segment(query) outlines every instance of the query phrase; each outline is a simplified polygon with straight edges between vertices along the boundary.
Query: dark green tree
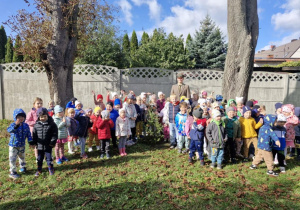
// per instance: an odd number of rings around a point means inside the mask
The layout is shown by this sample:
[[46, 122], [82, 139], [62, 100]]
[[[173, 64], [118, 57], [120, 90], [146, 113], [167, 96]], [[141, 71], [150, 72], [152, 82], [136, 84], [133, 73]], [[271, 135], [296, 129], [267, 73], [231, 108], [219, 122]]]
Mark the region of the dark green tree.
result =
[[7, 43], [7, 36], [5, 30], [5, 29], [1, 24], [0, 31], [0, 63], [4, 63], [5, 59], [6, 49], [5, 47]]
[[143, 33], [141, 40], [140, 45], [147, 44], [149, 41], [149, 37], [148, 33], [144, 32]]
[[187, 43], [187, 51], [189, 54], [191, 59], [196, 61], [196, 65], [195, 63], [195, 68], [224, 68], [225, 60], [226, 56], [227, 46], [225, 43], [222, 33], [212, 20], [208, 14], [204, 20], [200, 22], [200, 29], [196, 32], [194, 37], [191, 41]]
[[7, 42], [6, 46], [6, 50], [5, 61], [7, 63], [11, 63], [13, 58], [13, 45], [12, 40], [9, 36]]
[[126, 33], [123, 37], [122, 47], [122, 51], [125, 53], [130, 53], [130, 43], [128, 34]]
[[18, 34], [16, 37], [14, 48], [13, 58], [12, 62], [22, 62], [23, 60], [23, 56], [20, 52], [20, 47], [22, 46], [22, 42], [20, 37]]
[[130, 53], [131, 57], [134, 56], [134, 55], [138, 49], [138, 41], [137, 36], [135, 30], [133, 30], [130, 42]]

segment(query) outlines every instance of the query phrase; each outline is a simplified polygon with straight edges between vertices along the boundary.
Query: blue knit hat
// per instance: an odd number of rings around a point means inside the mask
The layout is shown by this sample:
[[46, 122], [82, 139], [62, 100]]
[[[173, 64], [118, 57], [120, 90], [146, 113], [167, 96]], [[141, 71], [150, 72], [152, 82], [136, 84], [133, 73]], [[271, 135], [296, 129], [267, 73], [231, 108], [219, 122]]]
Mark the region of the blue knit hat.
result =
[[63, 108], [59, 105], [56, 105], [54, 108], [54, 113], [56, 114], [62, 112], [63, 112]]
[[119, 105], [121, 105], [121, 103], [120, 99], [116, 98], [118, 99], [115, 99], [114, 104], [114, 106]]
[[246, 111], [251, 111], [251, 108], [248, 106], [244, 106], [243, 109], [243, 113], [248, 112]]
[[276, 103], [275, 106], [275, 110], [276, 110], [282, 107], [282, 103]]

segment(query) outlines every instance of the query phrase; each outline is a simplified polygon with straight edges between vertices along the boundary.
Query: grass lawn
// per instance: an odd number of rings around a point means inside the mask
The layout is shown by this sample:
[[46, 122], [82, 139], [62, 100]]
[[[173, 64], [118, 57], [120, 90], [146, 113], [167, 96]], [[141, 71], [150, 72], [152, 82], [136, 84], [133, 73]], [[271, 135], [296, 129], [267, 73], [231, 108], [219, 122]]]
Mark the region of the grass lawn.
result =
[[168, 150], [168, 144], [161, 144], [154, 146], [139, 144], [127, 148], [128, 157], [119, 157], [116, 151], [112, 152], [114, 158], [101, 160], [97, 151], [90, 153], [88, 160], [81, 160], [78, 153], [72, 156], [66, 154], [70, 161], [59, 166], [54, 163], [55, 175], [50, 177], [45, 162], [42, 175], [38, 178], [34, 177], [36, 166], [33, 150], [27, 148], [26, 156], [28, 172], [15, 181], [8, 177], [9, 173], [8, 152], [8, 138], [4, 131], [8, 122], [0, 121], [0, 205], [0, 209], [205, 209], [300, 209], [300, 171], [299, 162], [293, 159], [289, 159], [286, 174], [282, 174], [278, 177], [269, 177], [266, 173], [266, 167], [263, 163], [258, 170], [249, 170], [250, 163], [240, 163], [236, 165], [226, 165], [223, 170], [211, 170], [208, 165], [201, 168], [199, 162], [189, 165], [187, 155], [178, 154], [176, 150]]

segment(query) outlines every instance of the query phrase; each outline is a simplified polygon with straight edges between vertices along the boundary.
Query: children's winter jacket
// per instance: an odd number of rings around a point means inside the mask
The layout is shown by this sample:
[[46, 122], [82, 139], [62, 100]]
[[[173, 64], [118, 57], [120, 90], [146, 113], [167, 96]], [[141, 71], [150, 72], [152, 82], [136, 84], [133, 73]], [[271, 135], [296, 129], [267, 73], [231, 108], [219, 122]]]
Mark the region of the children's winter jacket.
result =
[[19, 115], [23, 115], [26, 119], [26, 113], [21, 109], [15, 109], [13, 113], [13, 116], [14, 122], [10, 124], [11, 125], [7, 128], [7, 132], [10, 133], [10, 140], [8, 145], [12, 147], [24, 147], [26, 138], [27, 138], [28, 143], [32, 142], [32, 138], [29, 126], [27, 123], [23, 122], [22, 124], [16, 125], [17, 116]]
[[119, 116], [119, 114], [117, 110], [113, 109], [110, 113], [110, 119], [113, 121], [114, 125], [111, 129], [111, 130], [115, 130], [115, 124], [116, 120]]
[[193, 116], [190, 116], [190, 114], [187, 118], [185, 125], [185, 132], [189, 139], [190, 137], [190, 135], [189, 134], [192, 128], [192, 123], [193, 125], [194, 120]]
[[130, 127], [133, 128], [135, 127], [135, 120], [131, 120], [130, 118], [136, 118], [137, 116], [137, 114], [134, 104], [126, 104], [125, 106], [125, 110], [126, 116], [129, 120], [130, 124]]
[[141, 104], [140, 107], [140, 115], [141, 121], [145, 121], [146, 119], [146, 113], [147, 105], [145, 104]]
[[289, 142], [293, 142], [295, 139], [295, 131], [294, 127], [298, 125], [299, 124], [299, 120], [297, 116], [293, 115], [287, 118], [287, 121], [284, 126], [285, 126], [286, 130], [287, 130], [286, 137], [286, 141]]
[[132, 134], [131, 131], [129, 119], [126, 116], [124, 119], [120, 117], [118, 117], [116, 121], [116, 131], [115, 135], [118, 136], [127, 136]]
[[92, 129], [89, 129], [89, 132], [93, 134], [98, 134], [98, 130], [96, 124], [97, 126], [97, 122], [99, 118], [101, 118], [100, 114], [99, 116], [97, 116], [93, 114], [92, 114], [90, 118], [92, 120], [93, 124], [94, 125], [90, 128]]
[[228, 136], [228, 138], [234, 138], [232, 139], [241, 138], [241, 126], [240, 121], [236, 118], [238, 117], [233, 117], [233, 119], [229, 119], [226, 115], [226, 117], [223, 117], [222, 120], [224, 121], [225, 125], [225, 129]]
[[225, 142], [227, 141], [228, 137], [225, 130], [225, 123], [221, 120], [222, 121], [217, 121], [213, 119], [209, 124], [206, 129], [206, 137], [210, 143], [211, 147], [214, 148], [224, 148]]
[[96, 128], [97, 126], [98, 130], [98, 139], [102, 140], [106, 139], [110, 139], [111, 137], [111, 128], [115, 127], [114, 126], [114, 124], [112, 120], [111, 119], [107, 120], [103, 120], [102, 118], [99, 118], [97, 122]]
[[75, 104], [71, 104], [74, 102], [70, 101], [69, 101], [66, 106], [66, 108], [71, 108], [75, 109]]
[[75, 118], [78, 122], [77, 131], [76, 129], [75, 136], [82, 137], [87, 137], [88, 132], [88, 128], [92, 127], [93, 123], [90, 122], [90, 118], [87, 116], [82, 116], [79, 112], [76, 116], [75, 114]]
[[68, 128], [70, 125], [70, 121], [66, 119], [66, 122], [63, 122], [63, 118], [57, 117], [59, 116], [54, 116], [53, 119], [56, 125], [57, 125], [58, 131], [58, 139], [64, 139], [68, 137]]
[[51, 150], [55, 145], [58, 138], [58, 130], [57, 126], [54, 122], [52, 117], [49, 116], [47, 121], [45, 122], [41, 122], [39, 119], [34, 126], [33, 131], [33, 141], [29, 143], [32, 145], [37, 145], [37, 149], [40, 150]]
[[258, 139], [258, 143], [257, 147], [262, 150], [269, 151], [269, 152], [272, 151], [273, 144], [273, 140], [274, 142], [279, 141], [279, 140], [276, 134], [273, 130], [272, 127], [273, 127], [277, 117], [274, 115], [268, 115], [264, 117], [264, 123], [262, 127], [260, 129]]
[[34, 108], [32, 108], [30, 112], [27, 114], [25, 122], [26, 123], [28, 124], [31, 132], [32, 133], [33, 128], [38, 118], [36, 112], [38, 111]]
[[69, 119], [70, 125], [68, 128], [68, 136], [76, 136], [77, 127], [79, 126], [79, 122], [74, 118], [67, 117], [68, 121]]
[[278, 126], [274, 126], [273, 129], [273, 130], [277, 136], [280, 142], [280, 147], [278, 147], [275, 143], [274, 141], [273, 143], [273, 147], [272, 149], [280, 151], [284, 151], [284, 150], [286, 146], [286, 141], [285, 137], [286, 135], [286, 131], [285, 127]]
[[157, 108], [158, 113], [159, 112], [164, 108], [165, 104], [165, 99], [161, 100], [163, 101], [157, 100], [156, 104]]
[[164, 119], [163, 119], [166, 124], [171, 123], [175, 123], [175, 118], [177, 114], [180, 110], [179, 105], [179, 101], [174, 104], [173, 104], [170, 102], [165, 104], [165, 106], [166, 110], [164, 115]]
[[185, 127], [186, 122], [187, 118], [187, 113], [183, 114], [182, 115], [179, 111], [179, 114], [178, 112], [175, 118], [175, 122], [178, 132], [178, 134], [182, 136], [186, 136]]
[[250, 117], [249, 119], [243, 118], [245, 117], [241, 117], [240, 116], [239, 121], [241, 125], [241, 134], [242, 138], [252, 138], [257, 137], [257, 132], [255, 130], [260, 128], [263, 125], [260, 122], [256, 123], [254, 119], [255, 118]]
[[202, 141], [204, 140], [204, 136], [206, 135], [204, 135], [205, 127], [206, 123], [199, 122], [199, 125], [197, 122], [193, 122], [192, 125], [189, 135], [191, 139], [191, 140], [198, 141]]

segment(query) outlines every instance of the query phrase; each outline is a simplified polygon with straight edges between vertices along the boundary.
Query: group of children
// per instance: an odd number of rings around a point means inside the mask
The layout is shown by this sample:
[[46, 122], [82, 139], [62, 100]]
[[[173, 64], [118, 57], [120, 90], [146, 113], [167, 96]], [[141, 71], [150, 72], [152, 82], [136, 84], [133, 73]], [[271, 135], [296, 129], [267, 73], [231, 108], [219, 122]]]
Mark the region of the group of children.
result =
[[[50, 101], [48, 109], [44, 108], [42, 98], [36, 98], [31, 111], [27, 114], [21, 109], [16, 109], [13, 114], [14, 122], [6, 129], [11, 135], [9, 146], [10, 178], [19, 178], [16, 168], [16, 161], [19, 157], [20, 173], [26, 173], [25, 150], [25, 140], [27, 139], [30, 147], [34, 148], [37, 165], [36, 177], [42, 173], [42, 165], [45, 157], [50, 175], [54, 174], [52, 151], [54, 147], [56, 161], [58, 165], [68, 161], [64, 152], [64, 146], [68, 141], [68, 153], [72, 154], [80, 148], [81, 159], [88, 158], [85, 147], [88, 138], [88, 153], [93, 151], [93, 141], [96, 145], [96, 150], [100, 150], [100, 158], [110, 158], [110, 141], [113, 147], [118, 147], [120, 156], [126, 156], [126, 145], [131, 145], [135, 143], [146, 135], [145, 128], [148, 110], [154, 110], [163, 128], [163, 133], [165, 140], [170, 141], [170, 148], [176, 148], [179, 153], [189, 153], [188, 161], [192, 164], [195, 154], [201, 166], [204, 166], [204, 152], [211, 162], [210, 167], [221, 169], [223, 163], [236, 163], [238, 157], [246, 161], [253, 159], [250, 169], [256, 169], [258, 164], [264, 159], [268, 169], [267, 174], [277, 176], [278, 174], [273, 171], [274, 163], [279, 164], [281, 173], [285, 172], [287, 148], [292, 148], [290, 155], [295, 154], [295, 139], [297, 147], [300, 143], [300, 131], [299, 127], [300, 107], [295, 107], [290, 104], [283, 105], [279, 103], [276, 104], [276, 115], [266, 115], [265, 107], [257, 105], [257, 101], [251, 99], [245, 105], [242, 97], [225, 101], [221, 95], [213, 96], [213, 92], [209, 97], [206, 91], [199, 93], [193, 91], [191, 100], [183, 96], [178, 101], [175, 94], [166, 99], [162, 92], [158, 92], [158, 100], [155, 94], [142, 92], [137, 98], [132, 90], [128, 95], [123, 89], [120, 96], [115, 92], [110, 95], [108, 91], [106, 98], [107, 104], [103, 104], [103, 95], [92, 92], [95, 105], [94, 109], [89, 108], [83, 111], [83, 104], [75, 98], [71, 99], [65, 109], [59, 105], [55, 105], [54, 101]], [[298, 147], [297, 154], [300, 161], [300, 152]]]

